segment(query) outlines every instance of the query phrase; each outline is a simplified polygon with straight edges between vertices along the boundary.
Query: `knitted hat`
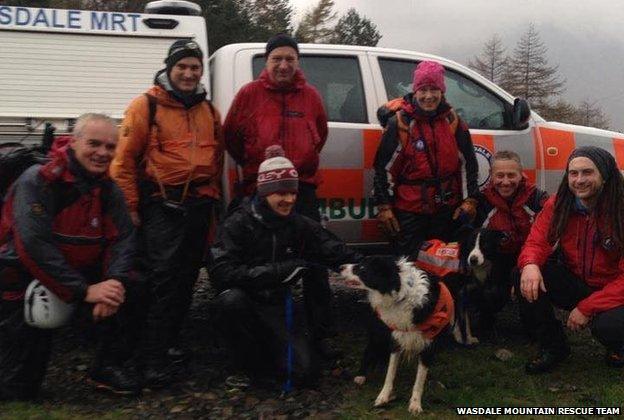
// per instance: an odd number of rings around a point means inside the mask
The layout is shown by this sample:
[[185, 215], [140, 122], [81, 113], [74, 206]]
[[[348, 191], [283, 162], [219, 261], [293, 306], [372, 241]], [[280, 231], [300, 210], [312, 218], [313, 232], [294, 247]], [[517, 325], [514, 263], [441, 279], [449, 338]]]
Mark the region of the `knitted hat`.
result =
[[572, 159], [579, 157], [585, 157], [591, 160], [596, 166], [605, 182], [609, 180], [612, 175], [618, 171], [617, 163], [612, 155], [604, 149], [594, 146], [584, 146], [577, 148], [573, 151], [568, 159], [568, 166]]
[[203, 57], [203, 53], [199, 45], [194, 41], [185, 39], [181, 39], [174, 42], [169, 49], [168, 54], [164, 61], [166, 64], [167, 74], [169, 74], [174, 65], [180, 60], [187, 57], [195, 57], [202, 61]]
[[284, 151], [280, 145], [271, 145], [265, 151], [265, 160], [259, 165], [257, 180], [257, 189], [258, 195], [264, 197], [277, 192], [291, 192], [296, 193], [298, 190], [298, 173], [291, 161], [284, 157]]
[[438, 63], [431, 61], [424, 61], [419, 63], [413, 74], [413, 90], [414, 92], [426, 86], [432, 86], [440, 90], [444, 93], [446, 89], [444, 78], [444, 74], [445, 70], [443, 66]]
[[270, 38], [266, 45], [265, 58], [268, 58], [269, 54], [276, 48], [287, 46], [293, 48], [296, 52], [299, 57], [299, 52], [298, 45], [297, 41], [286, 33], [280, 33]]

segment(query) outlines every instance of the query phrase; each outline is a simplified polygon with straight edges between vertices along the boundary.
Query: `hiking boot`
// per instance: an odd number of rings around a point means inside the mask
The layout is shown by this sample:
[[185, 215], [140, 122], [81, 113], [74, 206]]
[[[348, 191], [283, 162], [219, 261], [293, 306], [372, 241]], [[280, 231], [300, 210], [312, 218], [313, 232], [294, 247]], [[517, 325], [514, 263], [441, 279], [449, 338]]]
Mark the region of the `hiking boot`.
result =
[[173, 376], [172, 369], [168, 366], [149, 366], [149, 365], [144, 368], [143, 373], [143, 380], [142, 387], [153, 390], [165, 388], [173, 383]]
[[139, 378], [136, 372], [131, 368], [124, 368], [112, 366], [107, 366], [91, 371], [88, 375], [88, 380], [99, 390], [104, 390], [119, 395], [128, 395], [133, 396], [139, 394], [141, 390]]
[[620, 368], [624, 367], [624, 346], [616, 350], [608, 350], [605, 359], [606, 364], [611, 367]]
[[188, 353], [186, 351], [181, 348], [177, 347], [172, 347], [167, 350], [167, 357], [171, 363], [178, 364], [185, 363], [190, 357]]
[[326, 339], [321, 339], [314, 342], [314, 348], [323, 359], [329, 361], [338, 359], [342, 357], [343, 353], [339, 350], [332, 347], [328, 339], [324, 338]]
[[240, 374], [236, 374], [228, 376], [225, 381], [225, 384], [229, 392], [230, 391], [236, 389], [240, 390], [241, 389], [245, 389], [250, 387], [251, 381], [250, 377], [243, 373], [238, 373]]
[[538, 374], [548, 372], [554, 369], [557, 365], [568, 357], [570, 353], [569, 346], [559, 350], [547, 349], [542, 349], [536, 357], [528, 362], [525, 366], [525, 371], [529, 374]]

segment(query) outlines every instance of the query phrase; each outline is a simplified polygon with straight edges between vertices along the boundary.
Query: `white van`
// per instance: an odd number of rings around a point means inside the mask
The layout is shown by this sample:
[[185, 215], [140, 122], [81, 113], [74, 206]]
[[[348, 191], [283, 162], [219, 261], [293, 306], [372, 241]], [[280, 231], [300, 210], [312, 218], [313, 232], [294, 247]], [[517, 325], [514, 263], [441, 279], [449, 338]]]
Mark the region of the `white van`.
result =
[[[301, 66], [309, 82], [317, 88], [323, 98], [329, 118], [329, 137], [321, 156], [321, 170], [324, 181], [319, 188], [320, 207], [329, 228], [346, 241], [356, 244], [374, 244], [382, 241], [370, 199], [373, 174], [372, 162], [382, 132], [376, 117], [376, 109], [388, 100], [409, 93], [415, 64], [423, 60], [435, 60], [446, 67], [447, 98], [470, 128], [479, 161], [481, 186], [487, 181], [490, 156], [497, 150], [514, 150], [522, 156], [527, 176], [543, 188], [553, 193], [564, 171], [568, 155], [576, 146], [590, 144], [606, 148], [624, 167], [624, 134], [591, 128], [545, 121], [529, 108], [525, 101], [513, 97], [475, 72], [453, 61], [427, 54], [383, 48], [310, 44], [300, 44]], [[61, 132], [69, 127], [73, 118], [87, 110], [104, 111], [120, 119], [128, 102], [150, 85], [154, 74], [161, 67], [168, 47], [176, 38], [193, 38], [207, 51], [204, 21], [196, 4], [174, 0], [148, 3], [149, 14], [136, 14], [37, 9], [0, 6], [0, 83], [7, 88], [0, 103], [0, 141], [12, 129], [32, 128], [44, 121], [53, 121]], [[264, 43], [230, 44], [215, 52], [209, 59], [204, 81], [217, 108], [225, 115], [238, 89], [258, 75], [264, 66]], [[237, 179], [237, 169], [232, 160], [228, 160], [224, 177], [225, 202], [229, 201], [232, 183]], [[159, 15], [155, 12], [176, 13], [172, 15]]]

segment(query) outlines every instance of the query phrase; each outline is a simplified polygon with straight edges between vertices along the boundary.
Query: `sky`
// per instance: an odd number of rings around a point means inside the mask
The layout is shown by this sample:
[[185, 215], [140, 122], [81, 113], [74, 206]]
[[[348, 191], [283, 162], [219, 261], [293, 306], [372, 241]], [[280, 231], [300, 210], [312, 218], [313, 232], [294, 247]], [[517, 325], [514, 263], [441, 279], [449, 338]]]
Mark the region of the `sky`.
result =
[[[610, 121], [611, 129], [624, 132], [624, 1], [620, 0], [376, 0], [335, 0], [335, 10], [340, 15], [352, 7], [372, 21], [383, 36], [377, 46], [411, 50], [439, 55], [464, 64], [480, 53], [486, 41], [496, 33], [501, 37], [508, 53], [512, 52], [516, 44], [532, 22], [548, 50], [549, 65], [559, 65], [559, 74], [566, 79], [566, 90], [562, 95], [564, 99], [576, 104], [583, 100], [596, 101]], [[290, 0], [298, 18], [315, 5], [317, 0]]]

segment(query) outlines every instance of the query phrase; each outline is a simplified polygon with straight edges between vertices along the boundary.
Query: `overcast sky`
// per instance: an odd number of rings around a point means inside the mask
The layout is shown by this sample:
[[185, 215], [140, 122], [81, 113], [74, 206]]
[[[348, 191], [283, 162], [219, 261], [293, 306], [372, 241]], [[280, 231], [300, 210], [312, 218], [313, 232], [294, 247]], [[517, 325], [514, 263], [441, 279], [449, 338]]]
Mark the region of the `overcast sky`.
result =
[[[577, 103], [584, 99], [598, 102], [610, 120], [612, 129], [624, 132], [624, 1], [619, 0], [376, 0], [335, 0], [335, 10], [341, 14], [352, 7], [375, 23], [383, 37], [379, 43], [380, 47], [408, 49], [443, 56], [464, 64], [475, 55], [480, 53], [485, 42], [496, 32], [500, 35], [510, 54], [518, 40], [532, 21], [548, 51], [549, 64], [558, 64], [560, 73], [567, 81], [563, 97], [569, 101]], [[298, 17], [316, 4], [317, 0], [291, 0]]]

